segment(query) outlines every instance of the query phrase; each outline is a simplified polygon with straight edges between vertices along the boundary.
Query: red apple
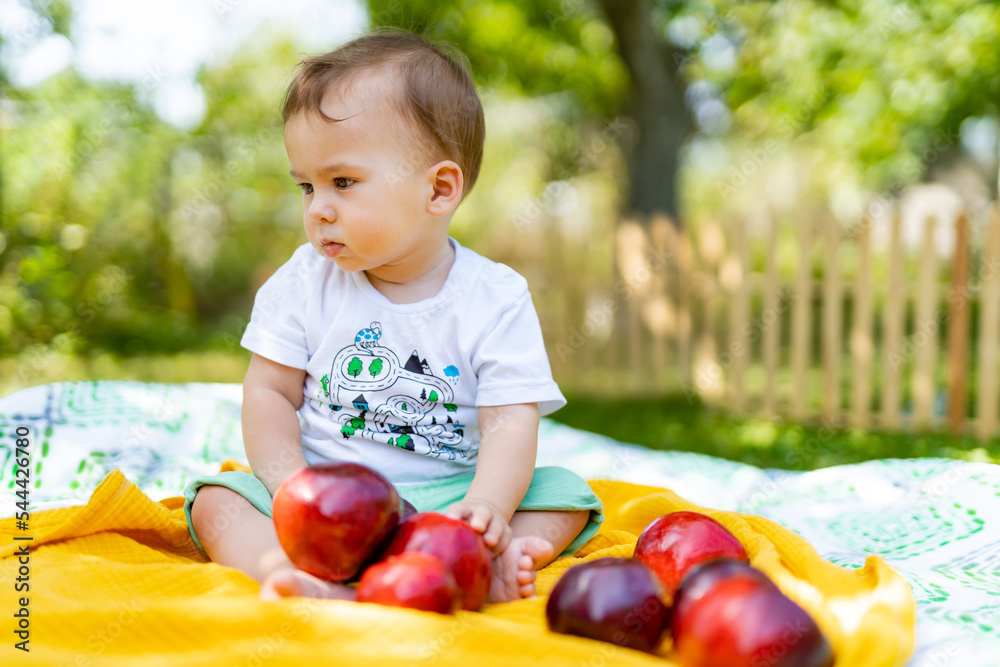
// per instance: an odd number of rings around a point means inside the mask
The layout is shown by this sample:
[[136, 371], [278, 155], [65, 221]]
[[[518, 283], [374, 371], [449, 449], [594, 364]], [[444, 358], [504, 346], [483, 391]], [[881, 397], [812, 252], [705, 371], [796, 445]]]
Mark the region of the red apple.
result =
[[432, 512], [416, 513], [400, 523], [395, 535], [385, 552], [387, 557], [410, 551], [423, 552], [439, 558], [449, 567], [462, 593], [462, 608], [466, 610], [477, 610], [488, 598], [492, 572], [492, 555], [479, 534], [465, 522]]
[[697, 568], [682, 582], [674, 605], [671, 631], [674, 643], [674, 658], [683, 667], [822, 667], [832, 666], [833, 658], [830, 645], [808, 613], [787, 597], [761, 572], [741, 562], [718, 560]]
[[273, 517], [279, 541], [290, 560], [300, 569], [328, 581], [347, 581], [358, 571], [378, 545], [389, 536], [398, 523], [401, 504], [398, 493], [387, 479], [372, 469], [353, 463], [325, 463], [306, 467], [292, 474], [276, 489], [272, 504]]
[[[381, 561], [385, 560], [387, 548], [395, 536], [398, 524], [371, 552], [368, 558], [365, 562], [352, 578], [345, 583], [353, 583], [359, 580], [364, 571], [370, 566]], [[409, 501], [401, 497], [400, 518], [400, 522], [418, 512], [415, 508]]]
[[651, 568], [662, 583], [668, 597], [673, 598], [682, 579], [689, 570], [700, 563], [719, 558], [730, 558], [747, 562], [747, 554], [741, 543], [721, 524], [707, 515], [688, 511], [680, 511], [664, 515], [651, 522], [639, 536], [633, 557]]
[[601, 558], [571, 568], [564, 573], [550, 594], [546, 607], [546, 615], [549, 629], [556, 632], [592, 638], [649, 652], [655, 651], [662, 639], [669, 624], [669, 609], [664, 600], [663, 588], [654, 573], [642, 563], [626, 558]]
[[412, 551], [402, 553], [368, 567], [361, 576], [357, 589], [357, 602], [369, 602], [447, 614], [453, 613], [459, 606], [461, 592], [449, 568], [439, 558], [425, 553]]

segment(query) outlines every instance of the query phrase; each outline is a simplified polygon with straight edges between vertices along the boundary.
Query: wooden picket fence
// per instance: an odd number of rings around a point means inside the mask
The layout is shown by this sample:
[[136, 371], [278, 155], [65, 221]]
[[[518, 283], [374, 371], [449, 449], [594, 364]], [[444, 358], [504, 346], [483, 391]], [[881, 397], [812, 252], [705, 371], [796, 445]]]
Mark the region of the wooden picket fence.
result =
[[[762, 210], [723, 222], [703, 221], [680, 231], [664, 217], [621, 221], [602, 238], [615, 239], [604, 244], [593, 230], [581, 235], [553, 220], [518, 234], [507, 261], [527, 275], [543, 327], [554, 374], [565, 391], [613, 396], [683, 392], [741, 413], [864, 428], [919, 430], [940, 429], [996, 438], [1000, 424], [1000, 207], [993, 205], [974, 217], [962, 211], [946, 220], [934, 215], [905, 223], [920, 225], [917, 248], [905, 248], [902, 207], [893, 204], [879, 217], [867, 217], [847, 227], [822, 210], [790, 219]], [[944, 229], [953, 240], [950, 257], [943, 257], [937, 239]]]

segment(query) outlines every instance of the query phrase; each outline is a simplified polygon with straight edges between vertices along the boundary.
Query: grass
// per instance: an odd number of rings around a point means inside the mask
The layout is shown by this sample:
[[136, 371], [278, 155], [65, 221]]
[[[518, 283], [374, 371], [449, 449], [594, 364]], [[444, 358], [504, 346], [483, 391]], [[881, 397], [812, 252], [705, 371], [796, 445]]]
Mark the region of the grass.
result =
[[249, 353], [216, 351], [187, 353], [170, 355], [164, 354], [124, 357], [108, 354], [98, 354], [93, 356], [67, 355], [43, 350], [20, 355], [12, 359], [0, 359], [0, 397], [31, 386], [63, 381], [75, 381], [100, 379], [174, 383], [195, 382], [241, 383], [245, 375], [250, 357]]
[[[760, 467], [805, 470], [882, 458], [940, 457], [1000, 464], [1000, 437], [983, 443], [971, 437], [958, 437], [943, 433], [899, 433], [853, 430], [831, 430], [808, 425], [728, 415], [724, 410], [679, 396], [615, 399], [569, 394], [568, 405], [551, 416], [556, 422], [651, 448], [696, 452], [725, 458]], [[74, 380], [113, 379], [158, 382], [242, 382], [250, 354], [219, 351], [123, 358], [110, 355], [88, 357], [50, 353], [25, 355], [0, 361], [0, 398], [25, 387], [52, 382]]]
[[692, 404], [683, 396], [613, 400], [579, 396], [568, 396], [568, 405], [550, 416], [553, 420], [573, 427], [606, 435], [619, 441], [639, 444], [654, 449], [687, 451], [712, 455], [760, 467], [793, 470], [806, 470], [883, 458], [941, 457], [981, 462], [1000, 463], [1000, 438], [984, 442], [968, 437], [959, 437], [943, 433], [897, 433], [847, 429], [837, 430], [781, 421], [731, 416], [721, 409], [696, 402]]

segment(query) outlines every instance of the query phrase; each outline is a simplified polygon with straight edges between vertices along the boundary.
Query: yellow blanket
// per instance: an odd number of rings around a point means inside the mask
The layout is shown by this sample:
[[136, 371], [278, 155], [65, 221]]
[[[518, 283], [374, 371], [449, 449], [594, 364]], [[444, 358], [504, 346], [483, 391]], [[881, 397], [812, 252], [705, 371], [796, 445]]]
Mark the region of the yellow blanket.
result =
[[[699, 508], [666, 489], [608, 481], [590, 483], [605, 504], [607, 519], [601, 530], [577, 555], [558, 560], [538, 573], [538, 598], [447, 616], [351, 602], [295, 599], [279, 602], [259, 602], [256, 582], [238, 571], [206, 562], [189, 537], [179, 497], [153, 502], [116, 469], [101, 482], [86, 505], [39, 512], [31, 516], [28, 531], [18, 529], [13, 518], [0, 520], [0, 579], [3, 625], [0, 665], [132, 666], [189, 665], [195, 666], [430, 665], [671, 665], [669, 640], [657, 656], [586, 639], [549, 633], [544, 620], [545, 597], [566, 568], [603, 556], [631, 557], [638, 533], [657, 516], [680, 509], [702, 511], [726, 525], [745, 545], [753, 564], [767, 572], [784, 591], [814, 615], [835, 648], [838, 667], [886, 667], [905, 664], [914, 646], [915, 604], [907, 583], [881, 560], [871, 556], [863, 568], [852, 572], [823, 561], [809, 544], [791, 532], [764, 518]], [[15, 648], [20, 610], [26, 605], [29, 654]], [[27, 558], [16, 553], [26, 544], [32, 545]]]

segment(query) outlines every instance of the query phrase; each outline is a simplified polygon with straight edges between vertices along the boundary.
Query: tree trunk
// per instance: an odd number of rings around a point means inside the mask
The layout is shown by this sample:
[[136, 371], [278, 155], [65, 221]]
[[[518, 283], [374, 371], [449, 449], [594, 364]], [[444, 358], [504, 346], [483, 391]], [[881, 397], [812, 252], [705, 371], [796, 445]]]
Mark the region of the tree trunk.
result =
[[684, 101], [686, 86], [678, 67], [684, 55], [671, 46], [654, 28], [652, 17], [653, 0], [598, 0], [617, 38], [620, 52], [632, 79], [631, 93], [626, 112], [636, 124], [640, 136], [624, 143], [623, 148], [628, 160], [630, 176], [628, 210], [642, 219], [655, 212], [665, 212], [679, 226], [677, 183], [681, 148], [693, 128], [693, 123]]

